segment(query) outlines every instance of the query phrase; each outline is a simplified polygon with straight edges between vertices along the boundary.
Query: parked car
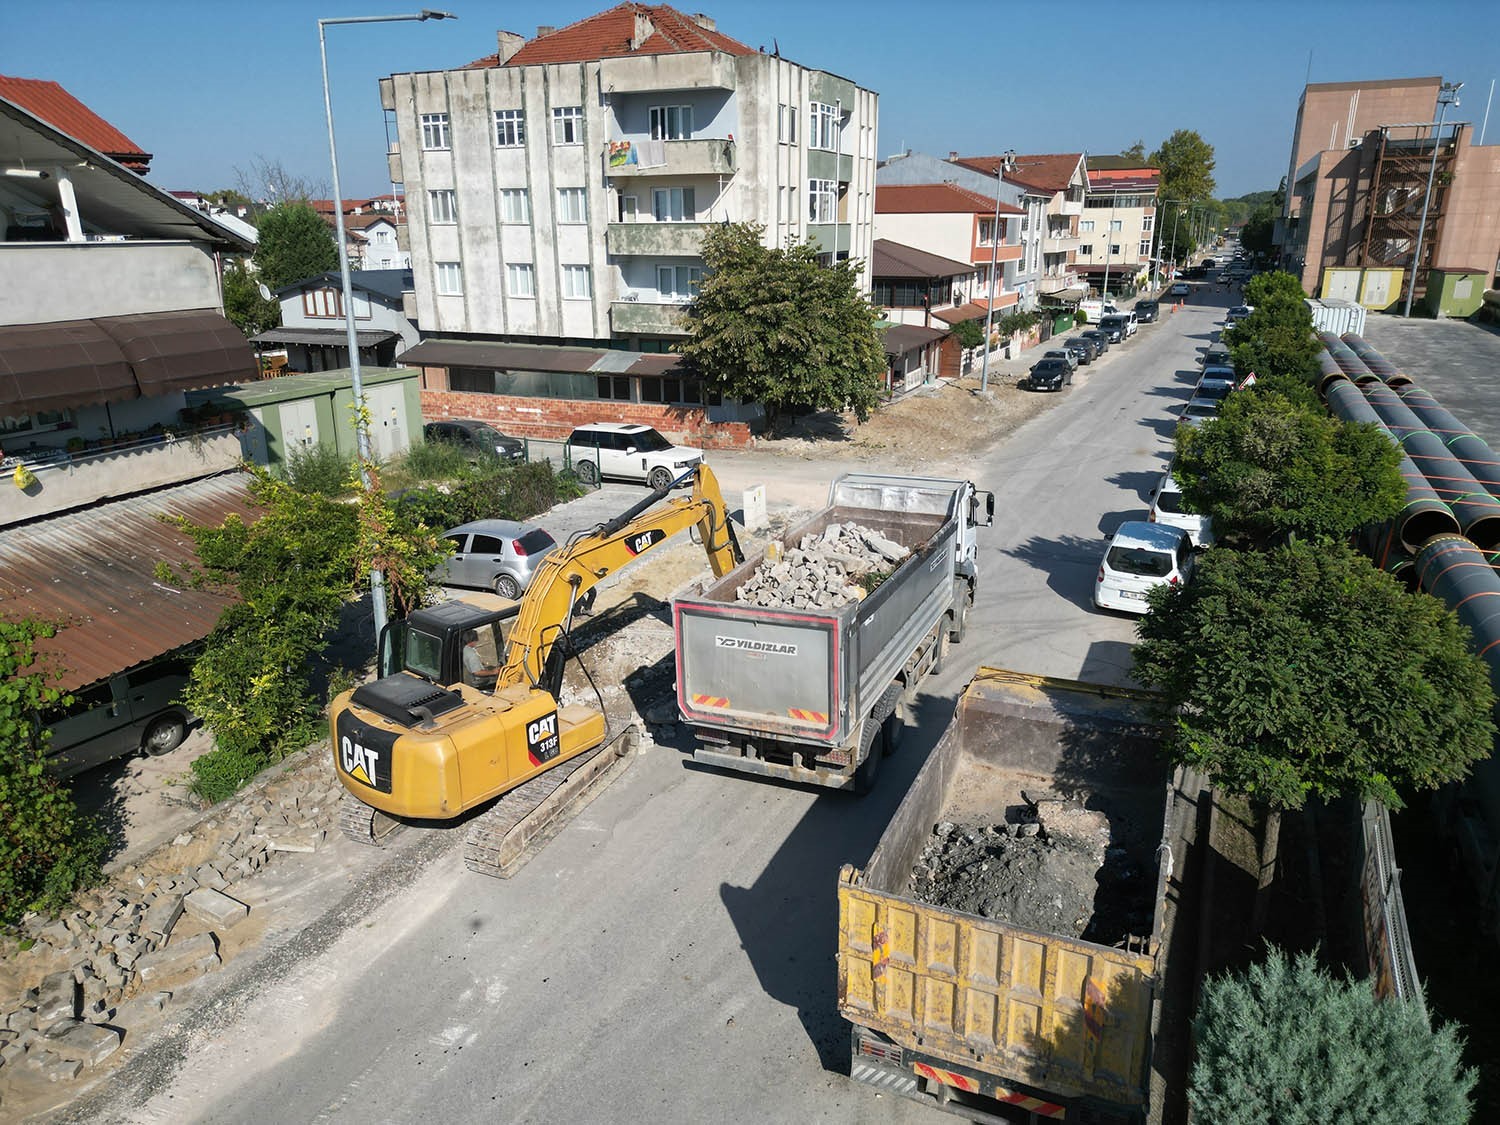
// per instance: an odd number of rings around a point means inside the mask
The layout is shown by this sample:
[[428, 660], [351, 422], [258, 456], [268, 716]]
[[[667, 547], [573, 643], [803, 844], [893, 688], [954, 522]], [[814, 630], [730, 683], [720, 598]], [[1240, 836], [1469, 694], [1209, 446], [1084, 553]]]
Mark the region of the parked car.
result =
[[1156, 322], [1159, 318], [1159, 302], [1155, 300], [1143, 300], [1137, 302], [1132, 310], [1139, 324]]
[[606, 477], [623, 478], [643, 481], [654, 490], [666, 487], [703, 460], [703, 452], [697, 448], [674, 445], [652, 428], [641, 424], [609, 423], [600, 422], [577, 428], [570, 435], [567, 448], [572, 466], [582, 480], [591, 485]]
[[1096, 579], [1093, 600], [1097, 608], [1141, 614], [1148, 612], [1147, 597], [1150, 590], [1163, 585], [1176, 585], [1190, 581], [1195, 565], [1192, 543], [1187, 531], [1181, 528], [1140, 521], [1129, 521], [1121, 525], [1110, 541]]
[[1178, 425], [1196, 426], [1205, 420], [1214, 418], [1219, 414], [1220, 402], [1213, 399], [1194, 396], [1180, 410], [1177, 421]]
[[1239, 321], [1248, 318], [1254, 311], [1254, 307], [1247, 305], [1241, 305], [1230, 308], [1226, 316], [1226, 325], [1234, 325]]
[[1169, 295], [1177, 297], [1185, 297], [1189, 295], [1191, 291], [1191, 287], [1184, 281], [1180, 281], [1173, 284], [1169, 291]]
[[1205, 548], [1213, 545], [1214, 539], [1211, 517], [1187, 511], [1180, 488], [1174, 480], [1169, 469], [1152, 491], [1148, 522], [1180, 528], [1186, 531], [1194, 547]]
[[441, 584], [490, 589], [503, 598], [516, 599], [525, 591], [542, 559], [557, 547], [555, 539], [546, 531], [538, 526], [510, 520], [491, 519], [475, 521], [452, 528], [442, 534], [453, 546], [453, 554], [430, 572], [430, 579]]
[[1231, 365], [1231, 358], [1228, 349], [1215, 347], [1206, 350], [1203, 354], [1200, 361], [1205, 368], [1212, 366], [1227, 367]]
[[1072, 375], [1072, 368], [1066, 359], [1054, 358], [1043, 358], [1031, 367], [1028, 375], [1018, 382], [1018, 386], [1023, 389], [1037, 391], [1060, 391], [1064, 385], [1071, 383]]
[[1099, 350], [1096, 342], [1080, 335], [1065, 340], [1063, 346], [1077, 356], [1080, 364], [1089, 364], [1098, 356]]
[[1205, 364], [1200, 374], [1200, 381], [1208, 379], [1226, 380], [1235, 383], [1239, 382], [1234, 369], [1229, 363]]
[[1076, 370], [1080, 363], [1075, 353], [1064, 347], [1046, 350], [1042, 355], [1042, 359], [1060, 359], [1067, 363], [1071, 371]]
[[192, 659], [180, 656], [147, 664], [72, 693], [72, 704], [40, 716], [38, 721], [50, 731], [45, 760], [46, 771], [58, 777], [68, 777], [111, 760], [139, 751], [155, 756], [165, 754], [181, 744], [195, 716], [179, 699], [191, 673]]
[[1108, 351], [1112, 342], [1109, 334], [1097, 328], [1082, 331], [1079, 336], [1094, 343], [1098, 351], [1098, 355], [1102, 355]]
[[1112, 342], [1120, 342], [1132, 335], [1135, 329], [1134, 322], [1126, 314], [1112, 314], [1102, 318], [1099, 323], [1099, 330], [1109, 333]]
[[517, 438], [504, 434], [489, 424], [476, 419], [444, 419], [423, 424], [423, 436], [428, 443], [450, 443], [468, 452], [496, 456], [505, 461], [525, 461], [525, 444]]
[[1236, 384], [1232, 381], [1215, 378], [1206, 378], [1201, 380], [1195, 388], [1192, 398], [1210, 399], [1220, 403], [1234, 392]]

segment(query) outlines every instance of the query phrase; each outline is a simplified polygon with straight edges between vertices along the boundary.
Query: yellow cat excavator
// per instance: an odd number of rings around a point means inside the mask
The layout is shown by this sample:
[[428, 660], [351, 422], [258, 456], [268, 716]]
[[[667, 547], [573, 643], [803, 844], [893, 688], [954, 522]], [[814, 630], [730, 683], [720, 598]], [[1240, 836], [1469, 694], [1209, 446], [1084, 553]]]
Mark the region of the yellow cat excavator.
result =
[[[574, 616], [591, 602], [596, 584], [682, 530], [696, 526], [716, 578], [744, 559], [714, 475], [703, 463], [591, 532], [581, 533], [543, 560], [518, 606], [488, 610], [463, 602], [449, 602], [416, 612], [382, 630], [379, 646], [380, 678], [337, 697], [330, 720], [335, 770], [346, 791], [340, 811], [340, 829], [357, 842], [378, 846], [405, 821], [451, 821], [498, 797], [502, 799], [470, 821], [464, 860], [471, 869], [495, 875], [509, 874], [529, 843], [563, 810], [578, 800], [619, 756], [610, 750], [629, 728], [610, 731], [602, 706], [558, 705]], [[668, 499], [672, 489], [692, 478], [691, 495]]]

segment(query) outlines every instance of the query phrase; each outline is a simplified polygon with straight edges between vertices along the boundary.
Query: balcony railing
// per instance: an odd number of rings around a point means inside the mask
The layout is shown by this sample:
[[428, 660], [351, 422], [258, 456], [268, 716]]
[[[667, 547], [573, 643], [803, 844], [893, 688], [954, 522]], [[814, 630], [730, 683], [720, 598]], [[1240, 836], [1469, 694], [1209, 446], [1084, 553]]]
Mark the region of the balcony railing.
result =
[[1042, 241], [1042, 249], [1044, 253], [1059, 253], [1077, 250], [1081, 244], [1081, 237], [1065, 230], [1055, 234], [1051, 232], [1044, 234]]
[[603, 154], [605, 175], [616, 178], [698, 175], [732, 175], [736, 169], [736, 142], [726, 138], [702, 138], [698, 139], [635, 142], [631, 141], [612, 141], [606, 145]]
[[613, 301], [610, 307], [611, 329], [617, 333], [641, 333], [687, 335], [688, 329], [684, 312], [688, 302], [635, 300], [628, 298]]
[[609, 254], [626, 256], [701, 257], [702, 244], [709, 224], [697, 222], [667, 222], [637, 221], [608, 224], [606, 230], [606, 249]]
[[1076, 287], [1080, 284], [1076, 274], [1068, 273], [1069, 274], [1045, 275], [1038, 279], [1038, 291], [1043, 294], [1055, 293]]

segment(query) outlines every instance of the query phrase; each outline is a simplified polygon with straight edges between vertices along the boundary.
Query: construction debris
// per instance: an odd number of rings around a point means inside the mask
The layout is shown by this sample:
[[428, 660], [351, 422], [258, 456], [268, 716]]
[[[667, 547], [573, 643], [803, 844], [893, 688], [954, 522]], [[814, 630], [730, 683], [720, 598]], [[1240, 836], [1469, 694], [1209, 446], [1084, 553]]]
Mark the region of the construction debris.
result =
[[822, 533], [803, 536], [799, 544], [777, 558], [774, 548], [751, 576], [734, 592], [737, 601], [764, 608], [835, 609], [861, 600], [892, 572], [911, 552], [873, 529], [852, 523], [831, 523]]

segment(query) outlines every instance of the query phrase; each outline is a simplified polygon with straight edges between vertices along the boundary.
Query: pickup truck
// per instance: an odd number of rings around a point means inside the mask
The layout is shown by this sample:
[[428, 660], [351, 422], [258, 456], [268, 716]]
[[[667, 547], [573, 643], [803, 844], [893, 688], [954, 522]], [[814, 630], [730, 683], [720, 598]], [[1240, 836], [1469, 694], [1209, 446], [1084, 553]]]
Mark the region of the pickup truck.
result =
[[1135, 1125], [1162, 1089], [1182, 1090], [1184, 1059], [1173, 1051], [1152, 1055], [1174, 934], [1190, 932], [1191, 899], [1172, 878], [1182, 860], [1193, 806], [1190, 777], [1165, 765], [1149, 693], [981, 667], [959, 700], [958, 709], [862, 868], [845, 865], [838, 881], [837, 994], [840, 1013], [851, 1025], [851, 1077], [984, 1122], [1011, 1120], [1019, 1107], [1042, 1119]]
[[[673, 603], [679, 713], [695, 735], [694, 761], [746, 773], [865, 793], [872, 785], [883, 754], [901, 741], [905, 715], [923, 678], [943, 663], [949, 643], [962, 640], [978, 581], [976, 528], [993, 522], [994, 496], [963, 480], [875, 474], [845, 474], [832, 483], [828, 506], [697, 595], [678, 596]], [[826, 609], [802, 595], [768, 606], [744, 596], [773, 570], [789, 589], [812, 580], [807, 562], [778, 572], [798, 552], [837, 531], [834, 525], [857, 527], [882, 538], [904, 557], [864, 595]]]

